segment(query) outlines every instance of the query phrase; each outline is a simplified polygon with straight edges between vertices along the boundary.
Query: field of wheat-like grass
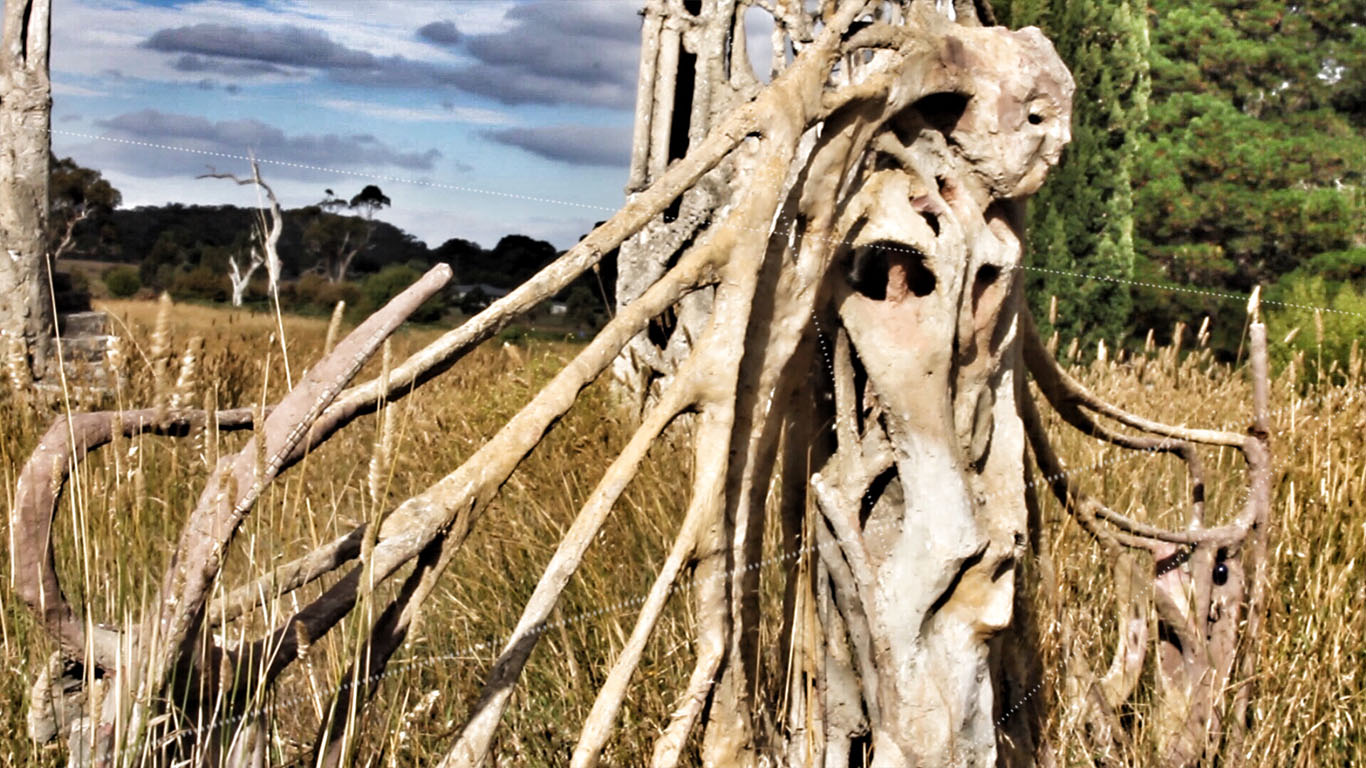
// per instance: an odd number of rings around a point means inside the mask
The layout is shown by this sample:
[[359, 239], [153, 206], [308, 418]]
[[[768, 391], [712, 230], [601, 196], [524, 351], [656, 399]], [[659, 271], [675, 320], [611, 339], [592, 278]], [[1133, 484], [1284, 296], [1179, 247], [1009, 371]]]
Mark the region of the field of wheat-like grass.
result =
[[[1263, 765], [1318, 766], [1366, 764], [1366, 612], [1366, 392], [1359, 359], [1318, 380], [1305, 376], [1305, 363], [1287, 355], [1271, 386], [1275, 483], [1270, 612], [1259, 652], [1251, 745]], [[512, 478], [456, 558], [378, 689], [378, 699], [358, 729], [359, 753], [378, 765], [429, 764], [445, 752], [564, 529], [630, 432], [603, 381], [593, 386]], [[570, 342], [527, 342], [509, 350], [498, 341], [487, 343], [416, 393], [344, 430], [268, 489], [235, 540], [219, 593], [247, 582], [376, 516], [450, 472], [532, 396], [577, 350]], [[561, 765], [679, 525], [689, 481], [688, 452], [668, 439], [658, 444], [573, 581], [522, 678], [495, 746], [498, 765]], [[87, 622], [127, 625], [154, 594], [177, 536], [216, 457], [245, 443], [246, 435], [200, 433], [177, 439], [147, 436], [113, 442], [90, 455], [73, 474], [55, 524], [59, 568], [73, 605], [88, 607]], [[330, 334], [327, 321], [191, 306], [158, 309], [156, 302], [111, 302], [118, 372], [102, 406], [147, 407], [166, 400], [195, 407], [255, 406], [278, 398], [320, 356]], [[1026, 594], [1040, 616], [1047, 721], [1063, 765], [1091, 765], [1090, 756], [1075, 753], [1065, 680], [1070, 669], [1107, 666], [1117, 626], [1110, 563], [1049, 497], [1044, 499], [1046, 551], [1063, 589]], [[1090, 389], [1114, 403], [1170, 423], [1243, 429], [1249, 417], [1250, 389], [1243, 372], [1196, 350], [1163, 349], [1071, 368]], [[1176, 459], [1117, 451], [1054, 424], [1054, 436], [1077, 482], [1124, 513], [1177, 526], [1187, 477]], [[383, 603], [383, 588], [290, 669], [269, 705], [282, 714], [270, 739], [269, 764], [288, 764], [310, 743], [353, 649]], [[649, 647], [604, 763], [630, 766], [644, 761], [692, 665], [691, 618], [687, 599], [674, 601]], [[64, 765], [62, 747], [34, 745], [25, 734], [27, 685], [55, 648], [13, 594], [7, 558], [0, 601], [0, 762], [21, 765]], [[38, 438], [64, 410], [92, 407], [95, 396], [76, 392], [74, 379], [65, 402], [42, 404], [0, 383], [0, 469], [12, 507], [15, 477]], [[1230, 452], [1207, 451], [1210, 520], [1227, 517], [1242, 502], [1242, 463]], [[263, 605], [220, 631], [228, 643], [259, 634], [333, 583], [333, 576]], [[777, 608], [784, 558], [772, 533], [762, 576], [770, 611]], [[393, 337], [390, 359], [400, 360], [439, 332], [404, 329]], [[1129, 716], [1139, 737], [1130, 759], [1144, 762], [1142, 697]], [[379, 355], [360, 376], [379, 373]], [[770, 626], [764, 648], [778, 646]], [[1042, 564], [1026, 563], [1027, 578]]]

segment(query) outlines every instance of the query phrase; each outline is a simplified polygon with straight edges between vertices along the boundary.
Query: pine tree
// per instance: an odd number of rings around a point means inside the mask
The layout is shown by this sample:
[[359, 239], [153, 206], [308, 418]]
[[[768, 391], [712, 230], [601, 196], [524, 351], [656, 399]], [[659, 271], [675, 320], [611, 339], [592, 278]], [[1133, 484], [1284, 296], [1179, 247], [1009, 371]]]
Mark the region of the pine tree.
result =
[[1141, 278], [1195, 289], [1156, 295], [1146, 302], [1139, 324], [1163, 330], [1179, 319], [1191, 324], [1206, 312], [1212, 316], [1216, 348], [1233, 351], [1242, 327], [1241, 305], [1201, 291], [1246, 293], [1255, 285], [1271, 286], [1275, 298], [1299, 277], [1332, 266], [1344, 277], [1366, 278], [1366, 140], [1366, 0], [1322, 0], [1294, 5], [1272, 0], [1218, 0], [1197, 4], [1167, 0], [1153, 0], [1152, 58], [1153, 108], [1135, 177], [1139, 192], [1135, 200]]
[[1039, 26], [1050, 38], [1077, 81], [1073, 107], [1072, 142], [1032, 203], [1029, 223], [1028, 292], [1043, 333], [1053, 332], [1045, 310], [1052, 296], [1058, 296], [1057, 330], [1064, 340], [1080, 336], [1085, 348], [1092, 348], [1098, 337], [1111, 341], [1129, 334], [1132, 309], [1131, 286], [1135, 263], [1132, 177], [1143, 126], [1147, 119], [1149, 88], [1147, 19], [1126, 0], [1015, 0], [1001, 10], [1010, 27]]

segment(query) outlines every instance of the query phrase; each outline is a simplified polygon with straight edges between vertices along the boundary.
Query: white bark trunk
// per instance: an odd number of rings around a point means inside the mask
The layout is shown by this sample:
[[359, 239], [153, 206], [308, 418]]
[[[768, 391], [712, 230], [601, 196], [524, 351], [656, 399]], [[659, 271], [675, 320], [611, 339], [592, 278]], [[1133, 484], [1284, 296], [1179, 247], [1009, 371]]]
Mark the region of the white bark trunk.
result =
[[49, 198], [49, 175], [51, 90], [48, 69], [48, 44], [50, 32], [50, 0], [5, 0], [4, 11], [3, 49], [0, 53], [0, 140], [5, 144], [0, 154], [0, 330], [7, 346], [18, 345], [22, 348], [29, 377], [42, 378], [51, 362], [52, 338], [55, 330], [48, 272], [46, 233]]
[[[231, 286], [231, 300], [234, 307], [242, 306], [244, 295], [254, 272], [263, 265], [264, 259], [259, 252], [253, 249], [250, 254], [248, 266], [244, 270], [239, 265], [236, 256], [231, 256], [229, 260], [229, 278]], [[274, 289], [274, 281], [272, 280], [271, 288]]]

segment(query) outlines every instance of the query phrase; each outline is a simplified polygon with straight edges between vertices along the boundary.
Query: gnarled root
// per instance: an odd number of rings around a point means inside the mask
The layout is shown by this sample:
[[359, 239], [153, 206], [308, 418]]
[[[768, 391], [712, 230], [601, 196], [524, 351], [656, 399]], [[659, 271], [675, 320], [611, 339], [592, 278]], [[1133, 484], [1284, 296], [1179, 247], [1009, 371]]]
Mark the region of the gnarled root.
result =
[[[1251, 305], [1251, 368], [1254, 402], [1251, 424], [1246, 434], [1172, 426], [1131, 414], [1096, 397], [1063, 371], [1048, 352], [1027, 314], [1023, 316], [1025, 359], [1042, 394], [1068, 424], [1096, 438], [1130, 450], [1174, 453], [1186, 463], [1191, 479], [1192, 497], [1186, 530], [1170, 531], [1126, 517], [1078, 490], [1055, 455], [1033, 402], [1026, 400], [1021, 414], [1038, 466], [1064, 508], [1115, 559], [1120, 632], [1110, 669], [1100, 678], [1084, 670], [1085, 680], [1069, 681], [1089, 722], [1087, 730], [1096, 751], [1128, 754], [1132, 746], [1116, 715], [1134, 692], [1146, 653], [1149, 604], [1157, 615], [1156, 703], [1147, 720], [1163, 765], [1183, 766], [1201, 763], [1217, 754], [1225, 737], [1236, 746], [1242, 731], [1264, 601], [1264, 578], [1270, 491], [1270, 473], [1266, 408], [1266, 330]], [[1234, 446], [1247, 462], [1249, 491], [1243, 508], [1234, 520], [1219, 527], [1205, 527], [1203, 471], [1196, 445]], [[1135, 561], [1125, 550], [1147, 552], [1153, 563], [1153, 576], [1138, 582]], [[1085, 411], [1095, 413], [1155, 437], [1125, 435], [1093, 420]], [[1244, 681], [1232, 683], [1235, 665]], [[1248, 617], [1240, 639], [1238, 627]]]

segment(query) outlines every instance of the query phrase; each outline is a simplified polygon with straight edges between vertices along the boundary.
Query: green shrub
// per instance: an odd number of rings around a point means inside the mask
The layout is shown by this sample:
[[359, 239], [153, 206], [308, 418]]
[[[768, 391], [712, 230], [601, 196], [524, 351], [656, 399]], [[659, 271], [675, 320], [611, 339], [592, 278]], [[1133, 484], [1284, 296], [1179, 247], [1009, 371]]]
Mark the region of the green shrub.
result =
[[[358, 312], [367, 315], [374, 312], [421, 277], [422, 273], [407, 265], [394, 264], [387, 266], [377, 273], [367, 277], [361, 287], [361, 300], [357, 308]], [[429, 324], [438, 321], [446, 312], [448, 307], [444, 296], [439, 292], [411, 314], [410, 321]]]
[[129, 298], [138, 292], [142, 286], [138, 268], [133, 266], [126, 265], [112, 268], [104, 273], [102, 277], [104, 283], [111, 295], [117, 298]]
[[[1322, 277], [1293, 274], [1285, 277], [1269, 292], [1267, 309], [1270, 315], [1268, 327], [1273, 343], [1272, 348], [1279, 362], [1284, 362], [1294, 350], [1305, 353], [1306, 373], [1312, 380], [1335, 369], [1341, 371], [1349, 360], [1354, 342], [1366, 337], [1366, 292], [1359, 291], [1351, 282], [1326, 280]], [[1274, 344], [1278, 337], [1284, 338], [1296, 331], [1288, 346]]]
[[307, 314], [329, 314], [338, 301], [345, 301], [347, 306], [354, 308], [361, 301], [361, 289], [356, 283], [347, 281], [333, 283], [323, 276], [315, 272], [309, 272], [301, 275], [296, 281], [280, 285], [280, 296], [282, 307], [288, 311]]

